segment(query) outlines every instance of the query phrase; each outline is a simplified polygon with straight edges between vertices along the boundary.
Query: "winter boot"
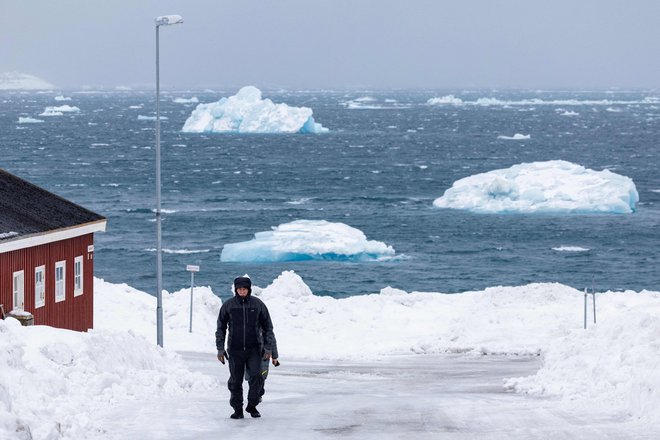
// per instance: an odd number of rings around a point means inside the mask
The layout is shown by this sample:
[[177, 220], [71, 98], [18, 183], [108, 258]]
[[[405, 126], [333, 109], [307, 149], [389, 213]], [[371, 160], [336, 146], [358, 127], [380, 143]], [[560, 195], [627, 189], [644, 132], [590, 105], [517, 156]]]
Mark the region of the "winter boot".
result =
[[244, 417], [243, 411], [242, 408], [238, 407], [240, 408], [235, 408], [234, 413], [230, 415], [230, 418], [235, 419], [243, 419]]
[[261, 415], [258, 410], [257, 410], [255, 405], [249, 404], [245, 407], [246, 412], [250, 413], [251, 417], [256, 418], [257, 418], [261, 417]]

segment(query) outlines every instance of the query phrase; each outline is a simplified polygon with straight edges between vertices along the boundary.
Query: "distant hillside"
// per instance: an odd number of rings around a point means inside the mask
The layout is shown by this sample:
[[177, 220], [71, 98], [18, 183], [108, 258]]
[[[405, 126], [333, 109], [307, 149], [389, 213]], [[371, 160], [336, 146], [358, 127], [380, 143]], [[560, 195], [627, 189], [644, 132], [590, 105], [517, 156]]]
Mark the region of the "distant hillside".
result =
[[55, 86], [33, 75], [14, 72], [5, 72], [0, 74], [0, 90], [49, 90], [55, 88]]

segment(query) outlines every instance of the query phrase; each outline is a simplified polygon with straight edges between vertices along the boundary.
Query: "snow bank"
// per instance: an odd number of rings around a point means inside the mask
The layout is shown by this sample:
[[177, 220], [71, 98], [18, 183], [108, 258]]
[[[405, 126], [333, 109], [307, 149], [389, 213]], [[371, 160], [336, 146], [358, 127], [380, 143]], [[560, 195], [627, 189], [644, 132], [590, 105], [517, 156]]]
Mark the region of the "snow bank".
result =
[[587, 329], [565, 328], [562, 336], [555, 339], [549, 339], [543, 353], [543, 366], [535, 376], [509, 379], [505, 385], [519, 392], [560, 397], [570, 405], [581, 406], [590, 405], [597, 401], [599, 405], [619, 412], [622, 417], [631, 415], [651, 424], [660, 423], [660, 342], [658, 338], [660, 326], [660, 292], [609, 292], [596, 295], [598, 324]]
[[384, 243], [367, 239], [364, 233], [343, 223], [334, 223], [323, 220], [318, 221], [306, 220], [299, 220], [273, 227], [271, 231], [258, 232], [251, 241], [227, 244], [223, 248], [220, 261], [227, 262], [273, 262], [314, 260], [371, 261], [392, 258], [395, 253], [394, 249]]
[[[15, 319], [0, 320], [0, 432], [0, 439], [33, 439], [88, 438], [90, 433], [98, 432], [93, 417], [95, 413], [120, 400], [130, 399], [157, 398], [161, 396], [207, 390], [216, 383], [213, 379], [187, 370], [177, 355], [158, 348], [154, 343], [125, 330], [121, 332], [97, 330], [81, 333], [44, 326], [22, 327]], [[126, 319], [126, 314], [113, 319]]]
[[471, 176], [458, 180], [439, 198], [434, 201], [434, 207], [467, 210], [480, 213], [537, 213], [541, 212], [564, 213], [630, 213], [635, 211], [639, 196], [632, 179], [606, 170], [598, 172], [569, 162], [556, 160], [552, 161], [517, 164], [507, 169], [496, 170]]
[[246, 86], [239, 90], [237, 94], [228, 98], [223, 98], [217, 102], [206, 104], [199, 104], [184, 124], [182, 131], [192, 133], [214, 132], [223, 133], [229, 132], [248, 133], [319, 133], [329, 131], [320, 124], [315, 122], [310, 108], [304, 107], [291, 107], [285, 104], [274, 104], [270, 99], [262, 99], [262, 92], [254, 86]]
[[[660, 292], [610, 292], [597, 294], [598, 325], [583, 331], [583, 293], [571, 287], [554, 283], [539, 283], [516, 287], [494, 287], [480, 291], [452, 294], [406, 291], [387, 287], [374, 294], [339, 299], [315, 295], [300, 276], [291, 271], [285, 271], [266, 288], [253, 287], [253, 293], [267, 304], [273, 320], [281, 358], [348, 360], [372, 360], [391, 355], [418, 353], [463, 353], [467, 355], [497, 354], [504, 355], [543, 355], [543, 366], [535, 376], [507, 380], [506, 387], [515, 391], [539, 395], [559, 396], [573, 405], [600, 404], [645, 420], [660, 421], [660, 344], [656, 336], [660, 333]], [[188, 333], [189, 288], [163, 296], [165, 347], [215, 353], [214, 338], [217, 315], [221, 302], [207, 287], [195, 288], [193, 333]], [[129, 336], [143, 335], [152, 345], [155, 338], [155, 298], [125, 285], [116, 285], [95, 279], [95, 321], [98, 329], [130, 331]]]
[[[208, 352], [215, 352], [215, 341], [214, 336], [218, 311], [222, 302], [208, 287], [196, 286], [193, 295], [193, 333], [189, 332], [190, 294], [190, 287], [171, 293], [165, 292], [162, 297], [163, 301], [163, 339], [165, 347], [176, 350]], [[150, 342], [156, 342], [156, 297], [123, 284], [112, 284], [96, 278], [94, 286], [95, 294], [95, 328], [117, 331], [130, 331], [143, 337]]]
[[14, 72], [4, 72], [0, 74], [0, 90], [50, 90], [54, 88], [53, 85], [33, 75]]

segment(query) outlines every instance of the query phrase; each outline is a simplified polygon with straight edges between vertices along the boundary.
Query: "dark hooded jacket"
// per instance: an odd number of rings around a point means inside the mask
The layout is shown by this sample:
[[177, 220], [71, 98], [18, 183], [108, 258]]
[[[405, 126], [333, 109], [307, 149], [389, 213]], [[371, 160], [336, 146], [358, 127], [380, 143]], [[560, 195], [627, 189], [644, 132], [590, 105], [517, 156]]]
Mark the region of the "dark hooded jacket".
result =
[[[246, 278], [240, 277], [235, 280], [234, 287], [247, 287], [250, 291], [245, 298], [241, 297], [235, 292], [235, 296], [223, 303], [218, 316], [216, 335], [216, 346], [219, 354], [225, 351], [225, 345], [229, 351], [258, 348], [265, 353], [272, 354], [275, 340], [272, 322], [266, 305], [259, 299], [251, 296], [251, 287], [248, 278], [247, 285], [240, 285]], [[227, 337], [227, 328], [229, 331]]]

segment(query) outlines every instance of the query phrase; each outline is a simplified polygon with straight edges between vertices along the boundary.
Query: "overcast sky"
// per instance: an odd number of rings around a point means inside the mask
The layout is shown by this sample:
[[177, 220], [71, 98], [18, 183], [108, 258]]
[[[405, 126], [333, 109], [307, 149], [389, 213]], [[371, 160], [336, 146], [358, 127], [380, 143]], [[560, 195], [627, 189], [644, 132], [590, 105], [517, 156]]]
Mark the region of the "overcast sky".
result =
[[229, 89], [250, 84], [262, 88], [571, 88], [660, 88], [660, 1], [656, 0], [246, 0], [159, 0], [34, 0], [8, 1], [3, 1], [0, 17], [0, 72], [30, 73], [62, 88], [126, 86], [153, 90], [155, 73], [155, 32], [153, 19], [159, 15], [182, 14], [185, 24], [161, 28], [161, 85], [165, 88], [206, 88]]

